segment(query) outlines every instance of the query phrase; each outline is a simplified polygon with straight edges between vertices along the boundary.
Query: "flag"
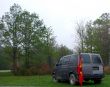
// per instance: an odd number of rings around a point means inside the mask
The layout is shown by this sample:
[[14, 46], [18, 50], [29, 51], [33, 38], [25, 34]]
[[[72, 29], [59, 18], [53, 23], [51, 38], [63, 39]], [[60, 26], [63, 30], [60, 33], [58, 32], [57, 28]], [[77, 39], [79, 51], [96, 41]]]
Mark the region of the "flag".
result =
[[78, 70], [78, 79], [81, 87], [83, 84], [83, 70], [82, 69], [83, 65], [83, 61], [81, 55], [79, 57]]

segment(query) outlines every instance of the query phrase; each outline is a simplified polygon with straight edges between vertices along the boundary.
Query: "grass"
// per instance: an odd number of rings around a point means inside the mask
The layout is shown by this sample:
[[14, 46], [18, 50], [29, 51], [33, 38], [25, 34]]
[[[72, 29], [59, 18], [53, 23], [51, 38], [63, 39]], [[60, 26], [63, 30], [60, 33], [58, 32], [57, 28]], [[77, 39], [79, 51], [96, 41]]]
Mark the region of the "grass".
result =
[[[0, 86], [9, 86], [7, 87], [11, 86], [9, 87], [14, 86], [27, 86], [25, 87], [29, 86], [42, 87], [81, 87], [77, 85], [76, 86], [72, 86], [68, 83], [63, 83], [65, 82], [61, 83], [54, 83], [52, 80], [50, 75], [38, 76], [14, 76], [11, 74], [5, 74], [7, 73], [3, 74], [0, 73]], [[83, 87], [110, 87], [110, 75], [107, 75], [103, 80], [101, 84], [94, 85], [94, 83], [93, 82], [85, 83], [84, 83]]]

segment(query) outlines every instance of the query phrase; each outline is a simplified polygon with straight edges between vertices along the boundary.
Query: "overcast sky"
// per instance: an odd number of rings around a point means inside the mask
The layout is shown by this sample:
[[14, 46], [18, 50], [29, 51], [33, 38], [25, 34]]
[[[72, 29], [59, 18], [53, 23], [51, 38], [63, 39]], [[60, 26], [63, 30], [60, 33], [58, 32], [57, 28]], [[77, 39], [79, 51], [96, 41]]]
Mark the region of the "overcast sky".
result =
[[110, 12], [110, 0], [0, 0], [0, 16], [4, 14], [5, 12], [9, 11], [10, 6], [11, 6], [15, 3], [19, 4], [22, 8], [22, 9], [26, 9], [28, 11], [37, 13], [40, 17], [40, 19], [43, 19], [45, 24], [49, 27], [50, 26], [51, 26], [54, 32], [55, 37], [56, 35], [56, 40], [58, 44], [63, 44], [72, 49], [76, 46], [77, 40], [77, 36], [75, 31], [76, 23], [80, 21], [84, 21], [85, 22], [89, 20], [94, 20], [99, 17], [102, 13], [109, 12]]

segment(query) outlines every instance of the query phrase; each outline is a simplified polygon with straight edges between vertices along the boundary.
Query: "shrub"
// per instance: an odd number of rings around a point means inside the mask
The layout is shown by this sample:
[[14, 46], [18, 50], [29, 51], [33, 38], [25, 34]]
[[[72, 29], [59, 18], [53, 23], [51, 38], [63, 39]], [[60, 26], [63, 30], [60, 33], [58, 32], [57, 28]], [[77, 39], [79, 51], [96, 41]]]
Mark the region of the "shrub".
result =
[[104, 69], [104, 73], [106, 74], [110, 74], [110, 66], [105, 66]]
[[25, 69], [27, 68], [21, 68], [18, 75], [41, 75], [50, 74], [52, 70], [49, 66], [48, 64], [41, 64], [37, 66], [30, 66], [32, 67]]
[[52, 70], [49, 66], [48, 64], [44, 64], [40, 65], [40, 67], [38, 69], [37, 73], [41, 75], [48, 74], [50, 74]]

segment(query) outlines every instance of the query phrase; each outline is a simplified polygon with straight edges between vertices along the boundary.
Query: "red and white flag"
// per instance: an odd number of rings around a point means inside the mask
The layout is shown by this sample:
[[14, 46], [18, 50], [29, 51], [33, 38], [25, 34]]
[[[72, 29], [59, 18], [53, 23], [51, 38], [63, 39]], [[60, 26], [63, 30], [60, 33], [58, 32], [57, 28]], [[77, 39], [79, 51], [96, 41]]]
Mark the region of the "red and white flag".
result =
[[82, 71], [83, 65], [83, 61], [81, 55], [79, 57], [78, 70], [78, 77], [80, 85], [82, 87], [83, 83], [83, 69]]

